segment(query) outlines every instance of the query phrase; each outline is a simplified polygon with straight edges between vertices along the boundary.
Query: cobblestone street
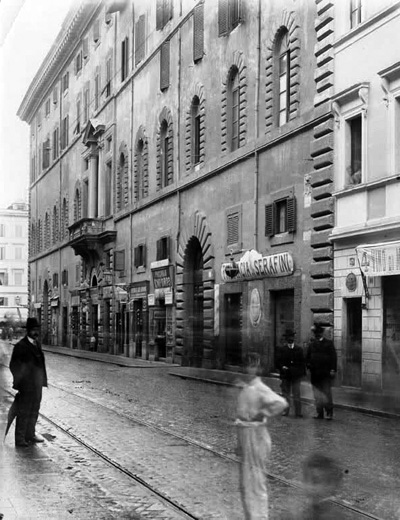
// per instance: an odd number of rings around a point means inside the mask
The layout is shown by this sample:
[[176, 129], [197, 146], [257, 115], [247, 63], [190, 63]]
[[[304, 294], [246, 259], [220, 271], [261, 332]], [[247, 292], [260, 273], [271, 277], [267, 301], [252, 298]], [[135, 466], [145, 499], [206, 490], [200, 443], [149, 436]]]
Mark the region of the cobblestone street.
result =
[[[243, 518], [238, 488], [238, 468], [236, 452], [236, 432], [233, 424], [236, 388], [175, 378], [168, 374], [168, 366], [123, 367], [46, 353], [50, 386], [45, 392], [42, 407], [43, 414], [118, 466], [114, 467], [42, 418], [39, 426], [47, 441], [42, 447], [33, 448], [35, 457], [14, 450], [12, 429], [2, 450], [2, 470], [12, 471], [12, 457], [19, 458], [20, 484], [23, 489], [25, 479], [32, 481], [38, 468], [49, 477], [37, 480], [32, 497], [41, 498], [36, 518], [147, 518], [174, 519], [182, 516], [117, 469], [119, 465], [198, 518], [236, 520]], [[337, 500], [379, 518], [391, 520], [400, 518], [400, 502], [397, 491], [400, 486], [400, 473], [398, 420], [338, 410], [332, 422], [312, 421], [313, 408], [304, 405], [304, 419], [281, 417], [271, 421], [270, 428], [273, 445], [270, 473], [280, 479], [270, 479], [271, 519], [283, 519], [289, 503], [300, 501], [301, 463], [306, 455], [316, 449], [336, 458], [342, 467], [344, 480]], [[16, 500], [15, 491], [2, 479], [1, 507], [5, 507], [8, 494], [12, 492], [15, 500], [24, 509], [29, 501]], [[338, 509], [337, 518], [360, 518], [357, 513], [332, 505]], [[8, 370], [4, 370], [3, 386], [11, 388]], [[2, 421], [4, 421], [9, 399], [2, 400]], [[24, 517], [9, 514], [4, 519]], [[25, 462], [29, 464], [27, 474], [23, 470]], [[48, 481], [51, 492], [45, 493]]]

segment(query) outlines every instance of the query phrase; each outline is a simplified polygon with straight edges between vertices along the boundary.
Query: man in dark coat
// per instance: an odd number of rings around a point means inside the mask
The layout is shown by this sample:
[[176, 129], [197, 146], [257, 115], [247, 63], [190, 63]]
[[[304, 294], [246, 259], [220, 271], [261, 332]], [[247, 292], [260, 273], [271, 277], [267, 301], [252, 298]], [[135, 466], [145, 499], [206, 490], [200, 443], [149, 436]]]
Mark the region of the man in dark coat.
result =
[[324, 329], [321, 324], [317, 323], [311, 329], [314, 335], [310, 342], [306, 356], [306, 364], [311, 374], [311, 383], [313, 387], [317, 413], [314, 418], [319, 419], [324, 419], [324, 408], [326, 412], [326, 418], [330, 421], [333, 417], [333, 406], [331, 386], [337, 369], [337, 357], [333, 342], [323, 336]]
[[10, 362], [10, 367], [13, 377], [13, 388], [19, 391], [16, 396], [17, 412], [15, 435], [15, 446], [24, 447], [28, 446], [32, 443], [43, 442], [43, 438], [35, 433], [36, 424], [38, 417], [42, 395], [42, 388], [47, 385], [47, 376], [44, 355], [39, 343], [40, 325], [36, 318], [28, 318], [26, 326], [27, 332], [26, 336], [19, 341], [14, 347]]
[[[284, 336], [285, 340], [285, 344], [280, 350], [277, 363], [281, 379], [281, 388], [282, 394], [290, 404], [290, 397], [293, 393], [294, 408], [296, 417], [302, 417], [301, 409], [300, 390], [301, 379], [305, 374], [305, 364], [303, 351], [302, 347], [298, 346], [294, 344], [294, 338], [295, 334], [293, 330], [287, 329]], [[282, 415], [288, 415], [289, 411], [288, 407]]]

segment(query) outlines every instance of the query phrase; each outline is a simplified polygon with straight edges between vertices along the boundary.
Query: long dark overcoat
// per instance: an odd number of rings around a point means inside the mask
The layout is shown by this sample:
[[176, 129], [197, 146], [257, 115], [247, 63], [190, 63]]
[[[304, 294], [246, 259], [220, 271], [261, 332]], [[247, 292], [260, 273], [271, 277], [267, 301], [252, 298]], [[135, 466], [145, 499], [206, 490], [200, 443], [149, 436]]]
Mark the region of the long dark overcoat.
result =
[[321, 340], [315, 339], [311, 340], [306, 355], [306, 364], [311, 373], [311, 377], [316, 380], [322, 380], [330, 377], [330, 371], [332, 370], [337, 371], [337, 357], [333, 342], [328, 339], [323, 337]]
[[30, 392], [47, 385], [47, 375], [44, 356], [40, 345], [33, 345], [25, 335], [14, 347], [9, 365], [13, 376], [13, 388], [21, 392]]

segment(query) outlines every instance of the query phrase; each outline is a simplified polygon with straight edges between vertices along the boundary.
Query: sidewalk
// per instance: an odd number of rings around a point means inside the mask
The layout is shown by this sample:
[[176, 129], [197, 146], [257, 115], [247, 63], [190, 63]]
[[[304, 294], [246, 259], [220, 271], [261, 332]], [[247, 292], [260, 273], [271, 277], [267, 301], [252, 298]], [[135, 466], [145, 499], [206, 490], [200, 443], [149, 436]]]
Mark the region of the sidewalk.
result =
[[[184, 378], [198, 380], [210, 383], [233, 386], [247, 376], [239, 373], [219, 370], [214, 370], [192, 367], [183, 367], [179, 365], [155, 361], [149, 361], [138, 358], [129, 358], [124, 356], [72, 349], [64, 347], [58, 347], [44, 345], [43, 350], [57, 354], [71, 356], [84, 359], [90, 359], [101, 362], [114, 364], [120, 366], [136, 368], [159, 368], [163, 367], [168, 370], [170, 375]], [[348, 387], [333, 387], [333, 400], [336, 407], [386, 417], [400, 418], [400, 394], [379, 394]], [[303, 381], [301, 389], [302, 399], [307, 402], [314, 402], [311, 384], [307, 381]], [[280, 392], [280, 381], [278, 377], [266, 377], [262, 379], [275, 391]]]

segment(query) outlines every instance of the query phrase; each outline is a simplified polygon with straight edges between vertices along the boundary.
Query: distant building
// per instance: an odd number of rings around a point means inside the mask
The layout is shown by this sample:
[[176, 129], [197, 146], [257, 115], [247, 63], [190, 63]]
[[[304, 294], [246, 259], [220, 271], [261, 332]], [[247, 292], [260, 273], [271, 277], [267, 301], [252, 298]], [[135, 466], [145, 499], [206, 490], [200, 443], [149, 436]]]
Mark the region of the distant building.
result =
[[333, 134], [333, 122], [330, 103], [333, 72], [332, 4], [325, 0], [315, 3], [305, 0], [202, 2], [179, 1], [107, 2], [85, 2], [72, 11], [27, 92], [19, 110], [20, 117], [30, 125], [31, 153], [30, 186], [30, 254], [32, 309], [41, 318], [44, 341], [73, 347], [208, 367], [240, 369], [248, 352], [259, 351], [265, 370], [274, 370], [275, 353], [286, 327], [295, 328], [298, 343], [307, 341], [314, 316], [332, 327], [333, 321], [332, 253], [325, 240], [332, 217], [320, 219], [318, 198], [332, 195], [325, 189], [325, 137]]
[[334, 171], [336, 219], [329, 236], [334, 245], [335, 319], [334, 332], [335, 344], [340, 356], [344, 385], [382, 390], [400, 390], [400, 128], [400, 57], [397, 45], [388, 45], [382, 48], [382, 41], [398, 42], [400, 30], [400, 4], [391, 0], [367, 1], [335, 3], [335, 42], [334, 46], [335, 76], [333, 98], [333, 109], [335, 118], [334, 147], [335, 152]]
[[26, 320], [28, 305], [28, 220], [29, 216], [28, 205], [23, 202], [15, 202], [5, 209], [0, 209], [0, 322], [9, 320], [13, 320], [17, 321]]

